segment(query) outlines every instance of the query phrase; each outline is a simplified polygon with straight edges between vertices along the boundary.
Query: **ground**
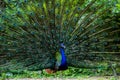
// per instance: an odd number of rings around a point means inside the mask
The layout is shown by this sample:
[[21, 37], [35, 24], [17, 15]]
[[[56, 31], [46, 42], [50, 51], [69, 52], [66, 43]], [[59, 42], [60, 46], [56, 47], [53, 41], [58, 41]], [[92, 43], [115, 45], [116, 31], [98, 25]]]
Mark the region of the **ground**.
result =
[[[80, 78], [47, 78], [35, 79], [31, 78], [17, 79], [8, 79], [9, 80], [117, 80], [112, 76], [103, 76], [105, 77], [102, 76], [100, 77], [94, 77]], [[120, 77], [117, 79], [120, 80]], [[7, 79], [6, 79], [6, 80], [7, 80]]]

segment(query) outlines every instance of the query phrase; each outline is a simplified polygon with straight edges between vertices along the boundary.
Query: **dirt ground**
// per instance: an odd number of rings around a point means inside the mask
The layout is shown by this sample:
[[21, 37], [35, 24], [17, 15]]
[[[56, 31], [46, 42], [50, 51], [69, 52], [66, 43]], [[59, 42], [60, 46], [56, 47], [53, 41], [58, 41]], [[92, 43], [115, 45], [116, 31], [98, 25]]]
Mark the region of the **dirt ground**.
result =
[[[8, 80], [116, 80], [111, 76], [112, 77], [108, 76], [110, 77], [105, 76], [107, 77], [94, 77], [82, 78], [47, 78], [35, 79], [28, 78], [20, 79], [5, 79]], [[118, 80], [120, 80], [120, 77], [118, 77]]]

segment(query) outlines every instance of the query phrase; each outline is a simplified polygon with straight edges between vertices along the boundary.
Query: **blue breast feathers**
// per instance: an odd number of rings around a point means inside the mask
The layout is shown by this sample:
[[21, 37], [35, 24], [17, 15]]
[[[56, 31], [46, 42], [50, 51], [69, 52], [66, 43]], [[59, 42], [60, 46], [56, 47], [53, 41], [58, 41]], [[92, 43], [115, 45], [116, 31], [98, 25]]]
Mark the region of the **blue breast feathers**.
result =
[[62, 57], [61, 64], [61, 65], [66, 64], [66, 60], [65, 51], [63, 48], [60, 48], [60, 52]]

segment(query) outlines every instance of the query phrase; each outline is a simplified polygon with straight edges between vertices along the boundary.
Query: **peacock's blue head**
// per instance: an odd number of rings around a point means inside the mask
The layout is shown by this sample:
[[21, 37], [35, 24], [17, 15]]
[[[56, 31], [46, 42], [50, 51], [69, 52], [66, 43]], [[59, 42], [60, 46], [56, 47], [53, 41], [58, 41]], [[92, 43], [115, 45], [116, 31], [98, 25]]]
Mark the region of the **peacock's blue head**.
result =
[[65, 43], [60, 43], [60, 47], [65, 49], [66, 48], [64, 44]]

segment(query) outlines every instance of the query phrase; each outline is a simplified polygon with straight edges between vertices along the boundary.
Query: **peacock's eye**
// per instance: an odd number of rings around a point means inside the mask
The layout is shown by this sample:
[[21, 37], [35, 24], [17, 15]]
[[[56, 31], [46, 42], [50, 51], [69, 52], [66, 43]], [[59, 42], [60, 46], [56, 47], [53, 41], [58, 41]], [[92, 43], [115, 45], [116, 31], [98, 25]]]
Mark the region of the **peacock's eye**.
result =
[[56, 18], [60, 19], [61, 17], [62, 16], [58, 14], [57, 13]]
[[70, 11], [68, 10], [66, 10], [66, 14], [69, 14]]
[[80, 11], [80, 7], [78, 7], [77, 10]]
[[1, 16], [4, 20], [5, 16], [4, 15]]
[[0, 31], [2, 31], [4, 29], [1, 25], [0, 27]]
[[11, 2], [11, 0], [8, 0], [8, 2]]
[[41, 18], [44, 19], [46, 17], [43, 15], [41, 15]]
[[33, 25], [34, 27], [38, 27], [40, 25], [38, 23], [34, 23]]
[[43, 5], [40, 3], [36, 6], [41, 7]]
[[17, 11], [17, 14], [21, 14], [21, 12], [19, 11]]
[[13, 27], [17, 27], [17, 24], [15, 23], [14, 22]]
[[56, 3], [56, 7], [59, 7], [60, 5], [60, 3]]
[[24, 0], [25, 4], [27, 1], [28, 0]]
[[90, 30], [91, 35], [93, 33], [95, 33], [95, 29], [94, 29]]
[[34, 16], [34, 12], [30, 12], [30, 16]]

